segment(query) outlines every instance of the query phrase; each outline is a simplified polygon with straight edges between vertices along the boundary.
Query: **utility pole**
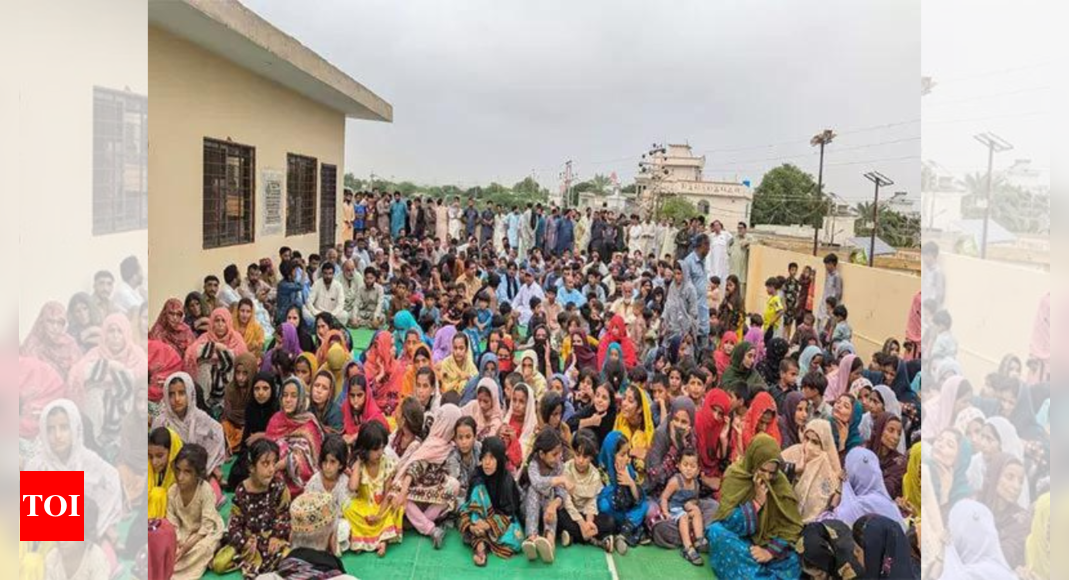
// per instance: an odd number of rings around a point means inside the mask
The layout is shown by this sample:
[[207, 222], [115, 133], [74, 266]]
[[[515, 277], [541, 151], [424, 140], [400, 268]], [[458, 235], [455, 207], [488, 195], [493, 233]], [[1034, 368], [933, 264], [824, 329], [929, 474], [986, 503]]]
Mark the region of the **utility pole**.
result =
[[879, 190], [881, 186], [888, 186], [894, 183], [891, 179], [876, 171], [872, 171], [863, 175], [875, 184], [875, 191], [873, 207], [873, 223], [870, 244], [870, 250], [868, 258], [868, 263], [869, 267], [874, 267], [876, 233], [878, 225]]
[[574, 178], [572, 167], [573, 161], [569, 159], [565, 163], [564, 169], [560, 176], [563, 182], [563, 207], [568, 208], [572, 206], [571, 189]]
[[981, 259], [986, 258], [987, 243], [990, 217], [993, 182], [993, 161], [995, 152], [1004, 152], [1014, 148], [1009, 142], [990, 132], [986, 132], [973, 137], [988, 148], [988, 164], [986, 186], [986, 194], [980, 253]]
[[[817, 196], [819, 201], [823, 202], [822, 182], [824, 158], [825, 146], [831, 142], [836, 135], [830, 128], [823, 131], [813, 136], [810, 142], [811, 146], [820, 146], [820, 157], [818, 169], [818, 183]], [[822, 220], [824, 216], [814, 216], [813, 255], [817, 257], [819, 245], [819, 234], [820, 224], [817, 219]]]

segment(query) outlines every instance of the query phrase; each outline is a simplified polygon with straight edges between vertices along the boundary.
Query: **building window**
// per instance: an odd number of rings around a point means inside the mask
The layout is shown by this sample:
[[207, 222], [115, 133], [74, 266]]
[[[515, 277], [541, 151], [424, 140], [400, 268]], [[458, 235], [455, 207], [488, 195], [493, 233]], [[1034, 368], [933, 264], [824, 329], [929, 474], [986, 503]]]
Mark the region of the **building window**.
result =
[[147, 96], [124, 92], [94, 86], [93, 145], [93, 235], [101, 235], [146, 229], [148, 215], [147, 192]]
[[316, 205], [317, 159], [310, 157], [288, 153], [287, 160], [287, 170], [286, 235], [291, 236], [312, 233], [316, 231]]
[[702, 215], [708, 215], [710, 210], [710, 206], [708, 202], [704, 200], [697, 202], [697, 211]]
[[254, 232], [255, 151], [253, 147], [213, 139], [204, 138], [203, 177], [203, 248], [208, 249], [250, 243], [254, 240]]

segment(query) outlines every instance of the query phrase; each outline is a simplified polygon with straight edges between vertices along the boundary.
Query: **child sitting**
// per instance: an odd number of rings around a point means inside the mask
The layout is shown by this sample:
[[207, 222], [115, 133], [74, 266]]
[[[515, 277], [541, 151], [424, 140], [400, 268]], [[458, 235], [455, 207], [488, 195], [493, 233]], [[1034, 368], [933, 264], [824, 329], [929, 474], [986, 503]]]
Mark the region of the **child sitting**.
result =
[[173, 466], [174, 461], [182, 447], [182, 442], [176, 433], [164, 426], [151, 430], [148, 439], [148, 519], [159, 519], [167, 516], [168, 490], [175, 481]]
[[[321, 492], [330, 495], [334, 502], [337, 512], [341, 513], [347, 506], [350, 500], [349, 483], [349, 477], [344, 471], [348, 464], [349, 456], [348, 446], [342, 436], [334, 434], [327, 437], [324, 441], [319, 458], [319, 471], [306, 483], [305, 492]], [[344, 551], [349, 550], [349, 542], [351, 534], [351, 528], [348, 522], [343, 518], [339, 518], [337, 529], [337, 539], [339, 550]]]
[[575, 542], [594, 544], [601, 538], [601, 546], [610, 554], [613, 550], [611, 533], [614, 526], [610, 516], [598, 513], [597, 498], [603, 486], [600, 473], [594, 464], [597, 460], [598, 448], [595, 434], [586, 428], [578, 432], [573, 440], [573, 458], [564, 464], [563, 474], [570, 484], [568, 496], [564, 500], [563, 509], [558, 510], [561, 543], [565, 548]]
[[253, 578], [262, 573], [275, 570], [287, 546], [290, 533], [289, 507], [290, 497], [288, 487], [282, 478], [274, 477], [281, 464], [279, 447], [274, 441], [264, 438], [256, 441], [248, 448], [249, 476], [237, 489], [233, 499], [229, 522], [222, 547], [216, 554], [212, 563], [212, 571], [221, 575], [240, 568], [244, 578]]
[[201, 445], [191, 443], [181, 448], [174, 462], [175, 484], [168, 490], [167, 519], [176, 532], [176, 544], [172, 545], [174, 566], [173, 580], [194, 580], [203, 576], [223, 535], [224, 524], [215, 506], [214, 492], [206, 480], [208, 453]]
[[481, 452], [481, 444], [477, 439], [477, 423], [474, 417], [468, 416], [463, 416], [457, 422], [454, 431], [454, 446], [447, 460], [447, 468], [450, 475], [458, 480], [460, 486], [458, 497], [466, 497], [470, 486], [470, 480], [478, 463]]
[[697, 452], [689, 447], [682, 451], [678, 465], [679, 473], [669, 479], [660, 497], [660, 509], [673, 521], [677, 521], [683, 545], [681, 552], [684, 559], [696, 566], [703, 566], [703, 560], [697, 551], [708, 548], [708, 543], [703, 534], [704, 529], [701, 510], [698, 503], [698, 495], [699, 489]]
[[506, 470], [506, 443], [498, 437], [489, 437], [483, 441], [478, 466], [472, 476], [466, 502], [459, 509], [459, 520], [458, 527], [466, 542], [474, 550], [473, 561], [477, 567], [486, 566], [488, 554], [492, 551], [500, 557], [507, 558], [520, 549], [520, 539], [523, 533], [520, 528], [521, 506], [520, 492], [513, 477]]
[[434, 549], [440, 549], [446, 533], [436, 522], [443, 514], [451, 512], [455, 507], [459, 482], [448, 473], [446, 463], [452, 448], [456, 422], [460, 417], [460, 408], [450, 404], [441, 406], [436, 413], [427, 437], [413, 453], [407, 454], [398, 465], [396, 476], [390, 491], [390, 496], [400, 496], [396, 503], [404, 506], [406, 516], [417, 532], [432, 537]]
[[[539, 558], [548, 565], [554, 561], [554, 546], [557, 528], [557, 512], [568, 495], [567, 487], [571, 482], [564, 477], [561, 463], [562, 447], [559, 431], [550, 427], [543, 427], [535, 439], [531, 453], [527, 460], [527, 468], [520, 480], [520, 486], [529, 485], [525, 498], [526, 532], [527, 538], [522, 544], [522, 549], [529, 562]], [[541, 520], [543, 535], [539, 534]]]
[[385, 556], [387, 542], [400, 542], [402, 535], [403, 505], [392, 496], [387, 496], [387, 486], [394, 473], [395, 459], [385, 452], [389, 435], [386, 427], [377, 421], [369, 421], [361, 426], [354, 447], [354, 458], [348, 483], [348, 488], [353, 497], [342, 514], [351, 527], [350, 550], [357, 552], [375, 551], [379, 557]]

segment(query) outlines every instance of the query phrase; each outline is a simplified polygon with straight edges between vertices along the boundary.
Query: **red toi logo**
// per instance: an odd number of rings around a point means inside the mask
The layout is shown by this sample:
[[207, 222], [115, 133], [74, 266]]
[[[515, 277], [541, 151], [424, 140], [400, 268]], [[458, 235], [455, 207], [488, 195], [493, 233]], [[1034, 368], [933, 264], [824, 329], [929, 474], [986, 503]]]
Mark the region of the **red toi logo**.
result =
[[79, 471], [45, 472], [24, 471], [20, 473], [20, 541], [84, 541], [84, 473]]

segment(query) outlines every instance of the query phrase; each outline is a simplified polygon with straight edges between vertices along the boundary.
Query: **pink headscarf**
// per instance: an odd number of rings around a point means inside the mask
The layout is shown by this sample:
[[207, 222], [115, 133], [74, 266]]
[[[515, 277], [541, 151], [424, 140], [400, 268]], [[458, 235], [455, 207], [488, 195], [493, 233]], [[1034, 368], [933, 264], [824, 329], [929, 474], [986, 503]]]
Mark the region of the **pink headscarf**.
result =
[[63, 380], [52, 366], [35, 358], [19, 356], [19, 376], [18, 384], [19, 392], [19, 405], [20, 411], [19, 438], [31, 440], [38, 436], [40, 424], [40, 414], [45, 407], [54, 400], [65, 398], [65, 385]]
[[756, 353], [755, 364], [763, 360], [765, 356], [764, 331], [761, 327], [753, 326], [745, 334], [743, 341], [748, 342], [752, 345], [753, 349]]
[[[67, 321], [66, 310], [60, 303], [52, 301], [44, 304], [29, 334], [21, 346], [20, 351], [21, 356], [31, 357], [50, 364], [65, 380], [71, 368], [82, 358], [84, 353], [75, 339], [67, 331]], [[62, 327], [53, 328], [48, 325], [54, 320], [62, 321]]]
[[926, 440], [933, 440], [946, 429], [953, 425], [955, 406], [961, 384], [965, 381], [965, 377], [961, 375], [955, 375], [948, 378], [943, 384], [938, 395], [938, 399], [934, 405], [930, 405], [928, 416], [922, 424], [922, 438]]
[[848, 354], [840, 361], [837, 374], [835, 374], [834, 381], [825, 392], [824, 400], [829, 403], [834, 403], [841, 395], [849, 393], [851, 368], [858, 356], [852, 354]]
[[[196, 374], [198, 353], [203, 346], [210, 342], [220, 343], [228, 349], [234, 357], [248, 352], [243, 336], [234, 329], [232, 321], [232, 315], [228, 309], [220, 307], [211, 312], [209, 329], [199, 337], [189, 346], [184, 354], [185, 369], [192, 374]], [[215, 322], [220, 319], [225, 320], [226, 331], [223, 336], [216, 335], [214, 328]]]
[[429, 435], [407, 459], [398, 465], [395, 473], [403, 477], [408, 467], [419, 461], [423, 461], [433, 464], [441, 464], [445, 462], [454, 446], [453, 442], [456, 423], [461, 416], [461, 411], [456, 405], [447, 404], [442, 406], [436, 411]]
[[[476, 423], [476, 435], [479, 440], [489, 436], [496, 436], [504, 421], [504, 413], [499, 398], [499, 387], [493, 379], [484, 377], [477, 383], [475, 399], [464, 406], [461, 410], [463, 415], [472, 417]], [[477, 394], [479, 389], [485, 388], [489, 392], [491, 399], [491, 409], [488, 415], [484, 414], [479, 404]]]

